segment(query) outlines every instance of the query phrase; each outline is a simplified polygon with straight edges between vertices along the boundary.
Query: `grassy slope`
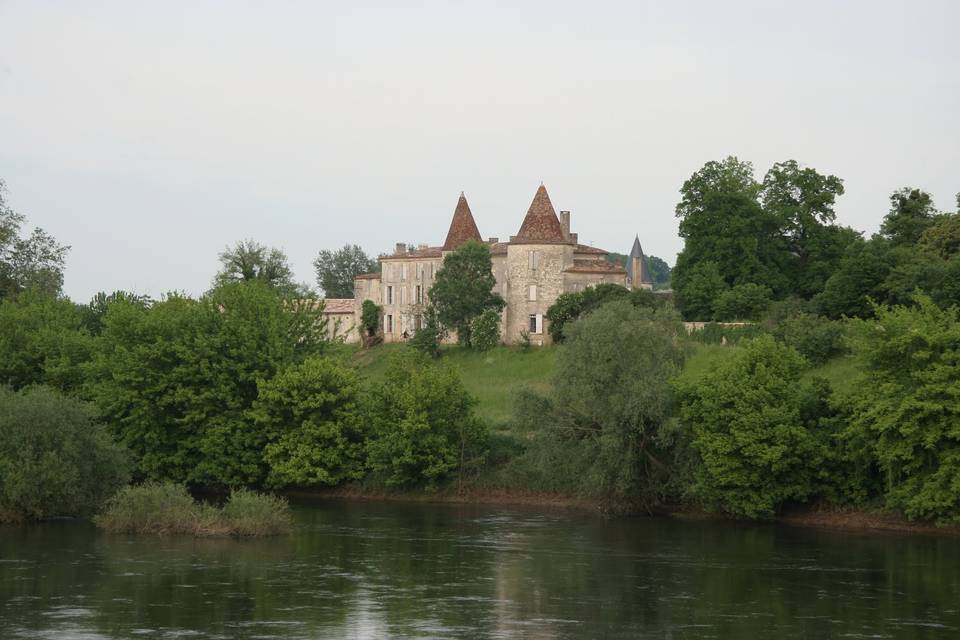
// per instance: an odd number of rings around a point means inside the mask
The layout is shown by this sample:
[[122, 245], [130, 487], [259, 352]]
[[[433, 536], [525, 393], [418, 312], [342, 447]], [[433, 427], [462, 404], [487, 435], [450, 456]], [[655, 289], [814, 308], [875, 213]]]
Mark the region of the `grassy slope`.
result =
[[[508, 428], [516, 391], [524, 387], [543, 392], [548, 391], [555, 368], [557, 350], [553, 348], [534, 348], [525, 352], [515, 347], [500, 347], [482, 353], [451, 347], [444, 350], [443, 359], [458, 370], [467, 389], [478, 401], [478, 414], [494, 428]], [[392, 343], [362, 352], [351, 348], [343, 353], [365, 379], [380, 380], [385, 373], [389, 354], [405, 346]], [[695, 379], [702, 376], [713, 366], [735, 355], [738, 349], [734, 346], [704, 345], [697, 344], [689, 356], [682, 377]], [[835, 390], [842, 393], [853, 389], [857, 385], [858, 371], [854, 358], [840, 357], [810, 371], [808, 375], [825, 377]]]
[[[452, 347], [444, 350], [443, 360], [458, 370], [467, 389], [478, 401], [478, 414], [492, 426], [498, 428], [504, 427], [509, 421], [516, 391], [525, 387], [540, 391], [547, 391], [555, 368], [556, 350], [549, 348], [534, 348], [527, 351], [511, 347], [499, 347], [486, 352], [478, 352]], [[404, 345], [392, 344], [357, 352], [350, 358], [365, 379], [376, 380], [382, 378], [385, 372], [389, 354]]]

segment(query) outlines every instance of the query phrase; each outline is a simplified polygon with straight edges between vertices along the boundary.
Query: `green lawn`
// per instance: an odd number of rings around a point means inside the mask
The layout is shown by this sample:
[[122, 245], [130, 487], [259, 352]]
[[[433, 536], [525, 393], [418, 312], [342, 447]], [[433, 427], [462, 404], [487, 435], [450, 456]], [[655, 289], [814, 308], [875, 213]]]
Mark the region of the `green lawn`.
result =
[[[467, 389], [479, 402], [477, 410], [479, 415], [495, 428], [502, 428], [510, 421], [515, 393], [524, 387], [546, 392], [555, 368], [556, 350], [552, 348], [532, 348], [527, 351], [514, 347], [497, 347], [485, 352], [477, 352], [457, 347], [448, 347], [443, 350], [442, 360], [458, 370]], [[406, 346], [397, 344], [390, 344], [363, 351], [356, 351], [350, 359], [365, 379], [376, 380], [382, 378], [386, 370], [388, 354]]]

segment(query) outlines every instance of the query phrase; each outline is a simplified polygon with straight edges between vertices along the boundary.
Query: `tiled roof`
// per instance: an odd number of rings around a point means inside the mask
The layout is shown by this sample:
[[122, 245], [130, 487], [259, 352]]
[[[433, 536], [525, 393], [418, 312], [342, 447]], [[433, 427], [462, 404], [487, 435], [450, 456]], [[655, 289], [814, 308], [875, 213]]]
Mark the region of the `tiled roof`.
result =
[[575, 259], [573, 265], [564, 270], [565, 272], [578, 273], [597, 273], [620, 274], [626, 273], [622, 266], [610, 262], [606, 260], [586, 259]]
[[445, 251], [451, 251], [457, 249], [469, 240], [482, 241], [479, 231], [463, 192], [461, 192], [442, 250]]
[[352, 299], [324, 299], [324, 312], [329, 313], [338, 314], [353, 313], [354, 309], [354, 300]]
[[574, 253], [577, 254], [603, 255], [607, 255], [609, 252], [603, 249], [598, 248], [587, 245], [578, 244], [575, 246]]
[[512, 242], [529, 244], [538, 243], [566, 243], [560, 223], [545, 187], [541, 184], [537, 191], [518, 233]]
[[495, 243], [488, 243], [491, 255], [506, 255], [508, 243], [497, 242]]
[[381, 272], [374, 272], [376, 273], [359, 274], [354, 277], [355, 280], [372, 280], [381, 278]]

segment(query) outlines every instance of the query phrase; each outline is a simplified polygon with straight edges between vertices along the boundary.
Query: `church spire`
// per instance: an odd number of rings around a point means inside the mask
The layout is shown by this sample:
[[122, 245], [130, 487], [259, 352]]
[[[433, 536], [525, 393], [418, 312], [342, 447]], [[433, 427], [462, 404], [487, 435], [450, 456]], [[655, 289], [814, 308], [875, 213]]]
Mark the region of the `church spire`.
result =
[[456, 249], [463, 245], [466, 241], [471, 240], [482, 241], [481, 236], [463, 192], [461, 192], [459, 198], [448, 232], [445, 242], [442, 248], [445, 251], [451, 251]]
[[634, 288], [643, 287], [646, 285], [652, 286], [653, 282], [649, 270], [646, 257], [643, 252], [638, 235], [637, 235], [627, 260], [627, 271], [630, 282]]

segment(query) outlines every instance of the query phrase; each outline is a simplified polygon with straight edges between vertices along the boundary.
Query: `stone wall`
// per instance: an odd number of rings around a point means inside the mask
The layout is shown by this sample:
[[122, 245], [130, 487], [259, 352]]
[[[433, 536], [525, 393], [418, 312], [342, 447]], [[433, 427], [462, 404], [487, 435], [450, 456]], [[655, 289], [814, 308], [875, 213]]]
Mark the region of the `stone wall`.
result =
[[[543, 317], [548, 309], [564, 291], [564, 270], [573, 263], [573, 246], [566, 244], [510, 244], [507, 249], [506, 273], [507, 277], [505, 298], [507, 305], [502, 335], [504, 343], [511, 344], [520, 340], [522, 332], [527, 331], [533, 344], [537, 345], [550, 344], [547, 322]], [[539, 318], [539, 332], [530, 331], [531, 317]], [[530, 252], [536, 252], [535, 267], [531, 268]], [[535, 300], [531, 300], [530, 286], [536, 286]]]

